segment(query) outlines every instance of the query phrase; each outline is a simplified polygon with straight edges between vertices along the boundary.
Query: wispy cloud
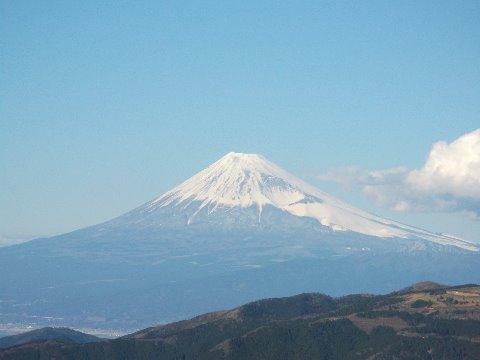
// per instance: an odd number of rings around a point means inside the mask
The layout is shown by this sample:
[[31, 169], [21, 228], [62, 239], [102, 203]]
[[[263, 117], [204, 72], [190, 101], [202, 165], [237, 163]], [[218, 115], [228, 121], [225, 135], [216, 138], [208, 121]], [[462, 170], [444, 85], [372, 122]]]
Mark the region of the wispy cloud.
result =
[[347, 167], [332, 169], [318, 176], [319, 179], [337, 182], [346, 186], [360, 186], [363, 192], [380, 206], [398, 211], [464, 211], [473, 219], [480, 219], [480, 128], [461, 137], [450, 143], [439, 141], [433, 145], [425, 163], [420, 169], [409, 169], [405, 167], [399, 167], [381, 170], [366, 170], [355, 167]]

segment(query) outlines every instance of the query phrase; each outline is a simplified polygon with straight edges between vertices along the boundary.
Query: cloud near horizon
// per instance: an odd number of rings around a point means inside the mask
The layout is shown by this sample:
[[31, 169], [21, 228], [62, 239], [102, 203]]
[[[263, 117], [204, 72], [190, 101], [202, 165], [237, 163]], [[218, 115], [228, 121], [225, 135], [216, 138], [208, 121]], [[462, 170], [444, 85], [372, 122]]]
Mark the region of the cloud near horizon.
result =
[[466, 213], [473, 219], [480, 219], [480, 128], [458, 138], [449, 144], [443, 141], [436, 142], [432, 147], [425, 163], [421, 168], [412, 170], [405, 167], [398, 167], [381, 170], [365, 170], [354, 166], [331, 169], [317, 177], [322, 180], [333, 181], [348, 187], [360, 186], [364, 194], [375, 201], [377, 205], [393, 210], [406, 212], [421, 211], [461, 211]]

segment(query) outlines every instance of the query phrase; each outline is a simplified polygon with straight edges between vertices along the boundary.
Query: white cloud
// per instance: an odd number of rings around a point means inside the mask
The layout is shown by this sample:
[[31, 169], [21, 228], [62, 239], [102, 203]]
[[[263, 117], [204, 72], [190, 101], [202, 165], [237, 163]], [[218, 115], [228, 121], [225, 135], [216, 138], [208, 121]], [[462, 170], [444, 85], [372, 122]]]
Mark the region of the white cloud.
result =
[[420, 170], [414, 170], [408, 175], [407, 182], [411, 187], [423, 192], [439, 194], [451, 194], [455, 196], [476, 198], [475, 199], [480, 200], [480, 128], [470, 133], [465, 134], [453, 142], [449, 144], [442, 141], [435, 143], [432, 148], [425, 164]]
[[464, 211], [472, 218], [478, 219], [480, 215], [480, 128], [460, 137], [451, 143], [441, 141], [434, 144], [423, 167], [419, 169], [410, 170], [404, 167], [399, 167], [383, 170], [370, 171], [352, 167], [333, 169], [319, 176], [320, 179], [333, 181], [348, 186], [356, 185], [361, 187], [364, 193], [378, 204], [383, 207], [398, 211], [424, 211], [428, 210], [443, 211]]

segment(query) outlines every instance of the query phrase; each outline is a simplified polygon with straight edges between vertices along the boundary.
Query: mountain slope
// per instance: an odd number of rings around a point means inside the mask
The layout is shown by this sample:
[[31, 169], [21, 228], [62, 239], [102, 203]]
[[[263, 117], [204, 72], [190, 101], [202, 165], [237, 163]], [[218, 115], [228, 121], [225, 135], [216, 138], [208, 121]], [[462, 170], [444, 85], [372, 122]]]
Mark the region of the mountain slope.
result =
[[206, 314], [189, 320], [145, 329], [118, 339], [100, 343], [80, 345], [66, 344], [29, 344], [0, 352], [0, 359], [26, 359], [33, 355], [54, 357], [58, 359], [152, 359], [311, 359], [324, 358], [333, 359], [477, 359], [480, 355], [480, 286], [468, 285], [421, 290], [413, 290], [425, 287], [424, 283], [411, 286], [409, 292], [397, 292], [383, 296], [363, 295], [351, 295], [339, 298], [334, 298], [316, 293], [298, 295], [291, 297], [267, 299], [250, 303], [230, 310]]

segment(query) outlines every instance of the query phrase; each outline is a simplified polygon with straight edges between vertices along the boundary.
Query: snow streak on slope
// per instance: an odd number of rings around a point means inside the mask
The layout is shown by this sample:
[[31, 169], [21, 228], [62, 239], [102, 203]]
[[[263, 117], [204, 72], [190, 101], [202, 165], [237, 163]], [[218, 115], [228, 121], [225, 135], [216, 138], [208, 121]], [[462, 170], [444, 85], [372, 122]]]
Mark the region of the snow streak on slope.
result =
[[350, 231], [383, 238], [395, 237], [406, 238], [419, 238], [442, 244], [452, 245], [471, 250], [478, 250], [474, 245], [460, 239], [443, 235], [439, 235], [382, 218], [352, 207], [319, 190], [280, 168], [260, 155], [236, 153], [231, 152], [205, 169], [175, 188], [147, 204], [148, 211], [168, 206], [187, 206], [199, 203], [197, 212], [206, 207], [212, 216], [218, 208], [239, 207], [244, 208], [254, 206], [258, 207], [260, 222], [262, 210], [267, 204], [296, 216], [313, 218], [335, 231]]

